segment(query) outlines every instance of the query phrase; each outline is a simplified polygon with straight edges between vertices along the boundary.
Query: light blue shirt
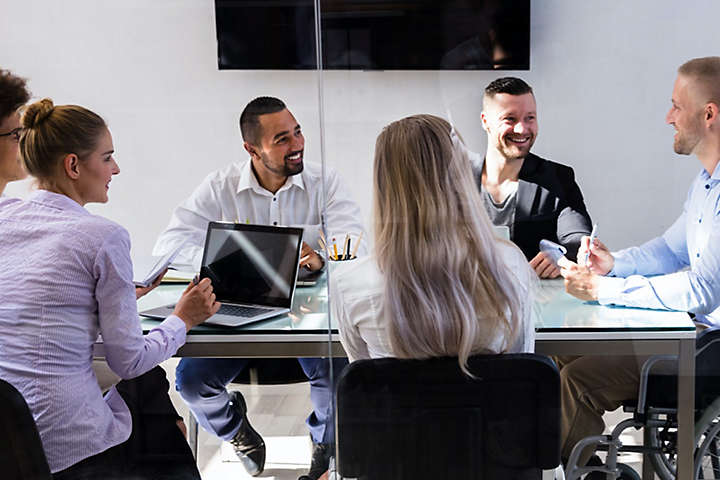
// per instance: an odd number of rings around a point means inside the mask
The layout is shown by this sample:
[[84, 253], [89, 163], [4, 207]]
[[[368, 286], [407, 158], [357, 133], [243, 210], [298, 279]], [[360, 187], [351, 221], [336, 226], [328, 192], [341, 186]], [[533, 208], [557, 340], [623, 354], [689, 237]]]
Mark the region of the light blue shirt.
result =
[[698, 321], [720, 326], [720, 168], [716, 167], [712, 176], [703, 169], [692, 183], [681, 215], [664, 234], [640, 246], [614, 252], [615, 264], [610, 276], [601, 278], [597, 298], [601, 304], [613, 304], [656, 309], [686, 311], [695, 314]]

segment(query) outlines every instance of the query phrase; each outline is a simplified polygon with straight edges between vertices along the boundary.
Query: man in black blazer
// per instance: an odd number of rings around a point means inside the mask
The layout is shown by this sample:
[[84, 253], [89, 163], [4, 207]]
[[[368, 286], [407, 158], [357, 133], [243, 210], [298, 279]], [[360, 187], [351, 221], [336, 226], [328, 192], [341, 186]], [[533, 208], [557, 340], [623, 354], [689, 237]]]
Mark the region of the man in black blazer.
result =
[[535, 97], [531, 87], [521, 79], [510, 77], [494, 80], [486, 87], [483, 99], [482, 124], [488, 135], [487, 151], [484, 160], [476, 163], [475, 168], [476, 179], [488, 214], [495, 225], [506, 225], [509, 229], [510, 238], [525, 254], [532, 267], [541, 278], [556, 278], [560, 271], [539, 249], [539, 240], [547, 239], [567, 247], [567, 258], [575, 260], [582, 236], [591, 234], [591, 221], [580, 190], [575, 180], [572, 168], [544, 159], [529, 152], [538, 133]]

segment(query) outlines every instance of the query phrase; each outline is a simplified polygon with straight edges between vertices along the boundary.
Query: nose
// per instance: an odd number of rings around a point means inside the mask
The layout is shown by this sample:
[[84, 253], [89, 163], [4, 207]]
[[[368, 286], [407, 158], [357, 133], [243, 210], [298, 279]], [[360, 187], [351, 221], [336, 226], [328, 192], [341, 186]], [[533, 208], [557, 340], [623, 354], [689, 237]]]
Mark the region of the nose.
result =
[[112, 172], [113, 175], [116, 175], [120, 173], [120, 169], [119, 166], [116, 161], [113, 161], [114, 166]]
[[666, 116], [665, 120], [667, 124], [673, 124], [674, 122], [673, 108], [670, 108]]
[[302, 133], [299, 134], [293, 137], [294, 141], [292, 146], [292, 150], [294, 151], [301, 150], [304, 148], [304, 137]]
[[523, 121], [518, 121], [514, 126], [513, 131], [516, 133], [520, 134], [524, 133], [527, 129], [527, 127]]

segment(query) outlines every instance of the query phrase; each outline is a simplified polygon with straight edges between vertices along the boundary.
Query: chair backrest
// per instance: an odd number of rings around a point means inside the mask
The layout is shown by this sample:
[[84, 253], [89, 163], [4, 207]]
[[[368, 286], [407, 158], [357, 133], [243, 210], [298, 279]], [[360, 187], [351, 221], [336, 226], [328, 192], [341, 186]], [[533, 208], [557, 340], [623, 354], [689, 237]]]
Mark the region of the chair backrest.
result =
[[442, 358], [423, 360], [375, 359], [352, 362], [338, 378], [336, 396], [337, 471], [344, 477], [368, 480], [384, 479], [403, 480], [458, 478], [467, 479], [501, 479], [540, 478], [542, 469], [556, 468], [560, 461], [560, 405], [559, 372], [550, 358], [533, 354], [507, 354], [488, 356], [476, 355], [469, 360], [469, 368], [476, 378], [470, 378], [461, 371], [456, 358]]
[[0, 380], [0, 466], [1, 472], [0, 477], [6, 480], [43, 480], [52, 478], [37, 428], [32, 415], [24, 399], [17, 389], [4, 380]]

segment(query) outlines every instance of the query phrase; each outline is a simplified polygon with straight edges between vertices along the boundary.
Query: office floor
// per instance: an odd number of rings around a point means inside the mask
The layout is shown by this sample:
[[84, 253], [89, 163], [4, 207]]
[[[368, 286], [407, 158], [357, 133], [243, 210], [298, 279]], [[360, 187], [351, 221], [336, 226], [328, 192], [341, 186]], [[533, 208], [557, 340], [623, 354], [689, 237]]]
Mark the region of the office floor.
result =
[[[199, 433], [198, 464], [203, 480], [223, 480], [230, 478], [237, 480], [260, 478], [271, 480], [295, 480], [307, 471], [310, 462], [311, 446], [304, 421], [311, 409], [309, 398], [309, 384], [300, 384], [274, 386], [268, 385], [254, 386], [244, 385], [232, 386], [244, 393], [248, 405], [249, 417], [253, 425], [264, 438], [267, 446], [267, 455], [265, 471], [260, 477], [252, 477], [247, 474], [235, 456], [231, 446], [200, 429]], [[637, 454], [625, 454], [618, 460], [630, 465], [640, 473], [641, 467], [641, 456]], [[188, 409], [177, 393], [171, 388], [170, 396], [180, 415], [187, 419]], [[605, 415], [605, 421], [609, 429], [626, 417], [620, 410]], [[161, 365], [167, 370], [169, 382], [174, 386], [174, 373], [178, 360], [172, 358]], [[638, 443], [642, 440], [642, 432], [631, 431], [620, 439], [629, 444]]]

